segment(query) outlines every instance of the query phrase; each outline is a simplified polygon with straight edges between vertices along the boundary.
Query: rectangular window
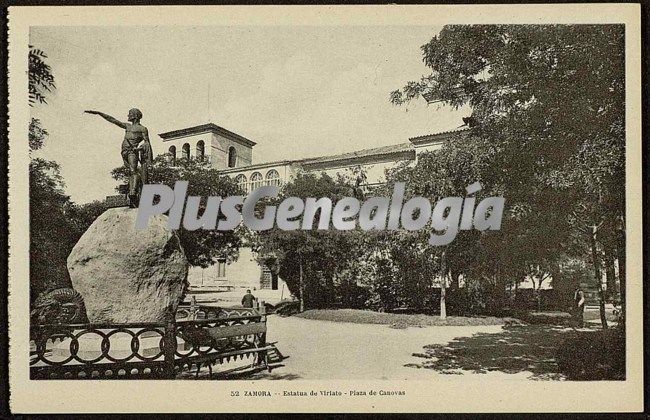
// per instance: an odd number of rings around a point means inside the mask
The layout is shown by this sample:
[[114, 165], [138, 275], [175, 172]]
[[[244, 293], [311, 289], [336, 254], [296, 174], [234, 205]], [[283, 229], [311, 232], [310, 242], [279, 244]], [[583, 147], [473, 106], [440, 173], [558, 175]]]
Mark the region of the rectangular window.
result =
[[226, 266], [227, 264], [225, 259], [221, 259], [217, 261], [217, 277], [226, 277]]

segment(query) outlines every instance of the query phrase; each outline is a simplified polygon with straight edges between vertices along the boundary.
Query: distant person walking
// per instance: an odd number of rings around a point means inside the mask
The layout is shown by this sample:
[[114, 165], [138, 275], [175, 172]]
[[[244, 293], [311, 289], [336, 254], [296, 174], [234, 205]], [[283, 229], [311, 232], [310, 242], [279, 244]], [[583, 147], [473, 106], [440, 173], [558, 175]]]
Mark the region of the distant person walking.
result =
[[252, 294], [250, 289], [248, 289], [246, 293], [243, 297], [241, 302], [243, 307], [249, 308], [253, 308], [255, 299], [256, 299], [254, 295]]
[[585, 300], [584, 293], [581, 289], [579, 285], [575, 288], [574, 297], [574, 309], [575, 313], [576, 321], [578, 328], [582, 328], [584, 325], [584, 318]]

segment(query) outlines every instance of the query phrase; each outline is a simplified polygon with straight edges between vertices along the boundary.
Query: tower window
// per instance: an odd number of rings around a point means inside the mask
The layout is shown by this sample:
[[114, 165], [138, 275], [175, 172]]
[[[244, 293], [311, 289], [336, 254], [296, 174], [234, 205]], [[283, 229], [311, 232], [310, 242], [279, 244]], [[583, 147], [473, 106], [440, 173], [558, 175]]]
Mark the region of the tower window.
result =
[[172, 145], [172, 146], [169, 147], [169, 161], [172, 166], [176, 164], [176, 147]]
[[199, 140], [196, 145], [196, 159], [200, 161], [203, 161], [205, 157], [205, 145], [203, 140]]
[[228, 167], [231, 168], [236, 166], [237, 156], [237, 152], [235, 148], [236, 147], [231, 146], [229, 149], [228, 156]]

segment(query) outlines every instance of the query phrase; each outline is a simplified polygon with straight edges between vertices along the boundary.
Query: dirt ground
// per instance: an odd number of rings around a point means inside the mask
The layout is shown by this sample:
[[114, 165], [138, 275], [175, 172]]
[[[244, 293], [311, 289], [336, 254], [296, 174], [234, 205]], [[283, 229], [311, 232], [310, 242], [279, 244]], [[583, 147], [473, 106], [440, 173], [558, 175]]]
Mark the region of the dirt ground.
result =
[[[269, 373], [265, 371], [217, 375], [221, 379], [387, 379], [393, 380], [416, 379], [430, 379], [438, 374], [432, 370], [415, 368], [408, 365], [422, 360], [412, 354], [423, 352], [423, 346], [434, 343], [444, 344], [458, 337], [465, 337], [480, 333], [487, 334], [496, 334], [502, 330], [502, 326], [497, 325], [479, 326], [444, 326], [396, 329], [386, 325], [358, 324], [304, 319], [296, 317], [281, 317], [273, 315], [268, 317], [268, 330], [267, 341], [272, 342], [277, 341], [277, 348], [286, 358]], [[229, 370], [252, 363], [245, 358], [243, 362], [225, 364], [217, 367], [215, 372]]]
[[[270, 373], [265, 370], [252, 371], [248, 369], [239, 372], [236, 368], [250, 365], [251, 359], [216, 366], [217, 379], [286, 379], [358, 379], [421, 380], [466, 378], [491, 380], [495, 379], [518, 380], [563, 380], [554, 357], [555, 351], [565, 339], [577, 331], [567, 326], [510, 324], [506, 325], [438, 326], [394, 328], [388, 325], [348, 323], [270, 315], [268, 319], [267, 341], [274, 342], [285, 359], [276, 365]], [[595, 322], [586, 329], [600, 328]]]

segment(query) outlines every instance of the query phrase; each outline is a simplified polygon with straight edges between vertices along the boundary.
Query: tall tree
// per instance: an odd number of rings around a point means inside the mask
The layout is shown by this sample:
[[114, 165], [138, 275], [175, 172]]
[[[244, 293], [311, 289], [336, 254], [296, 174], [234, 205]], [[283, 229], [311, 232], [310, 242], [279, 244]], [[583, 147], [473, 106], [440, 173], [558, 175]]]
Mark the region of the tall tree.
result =
[[[51, 93], [56, 87], [51, 67], [46, 63], [47, 55], [41, 50], [30, 45], [28, 59], [28, 80], [29, 102], [30, 108], [36, 104], [47, 104], [47, 95]], [[29, 130], [29, 146], [30, 150], [35, 150], [40, 149], [43, 145], [48, 133], [42, 126], [40, 120], [32, 117], [30, 121]]]
[[95, 218], [105, 210], [101, 203], [92, 203], [81, 206], [76, 206], [64, 192], [65, 185], [60, 174], [59, 165], [52, 161], [36, 158], [31, 160], [29, 169], [30, 181], [30, 295], [33, 301], [39, 294], [58, 288], [72, 288], [67, 268], [67, 257], [78, 240]]
[[[68, 212], [73, 206], [63, 189], [64, 185], [59, 169], [59, 165], [55, 162], [42, 159], [32, 159], [29, 166], [30, 186], [30, 297], [32, 302], [40, 293], [62, 287], [71, 287], [70, 281], [66, 266], [67, 255], [76, 241], [76, 230], [71, 227]], [[47, 57], [43, 51], [30, 46], [28, 61], [29, 102], [30, 106], [47, 103], [46, 96], [55, 89], [54, 78], [51, 68], [45, 61]], [[40, 149], [44, 144], [49, 132], [42, 127], [40, 120], [32, 117], [30, 121], [28, 136], [29, 151]]]
[[[292, 294], [301, 298], [301, 309], [331, 305], [338, 296], [334, 281], [338, 273], [346, 267], [361, 251], [361, 232], [354, 230], [345, 232], [332, 230], [331, 221], [328, 230], [317, 230], [316, 226], [321, 218], [318, 210], [314, 219], [314, 230], [283, 230], [277, 227], [254, 235], [254, 248], [263, 263], [269, 259], [275, 260], [279, 268], [279, 274], [286, 282]], [[311, 198], [330, 198], [334, 207], [341, 198], [359, 195], [358, 184], [345, 177], [333, 178], [326, 174], [299, 173], [296, 177], [283, 186], [277, 200], [269, 200], [267, 204], [276, 204], [288, 197]]]
[[[431, 70], [430, 74], [391, 93], [391, 101], [397, 105], [421, 97], [430, 102], [441, 102], [457, 107], [469, 104], [473, 113], [467, 120], [475, 135], [487, 141], [494, 152], [492, 185], [502, 190], [511, 206], [515, 206], [524, 219], [535, 225], [535, 219], [549, 218], [554, 211], [556, 224], [547, 227], [545, 235], [550, 238], [563, 233], [561, 220], [567, 220], [583, 207], [590, 209], [572, 227], [574, 232], [586, 226], [597, 226], [602, 220], [605, 226], [624, 225], [624, 113], [625, 107], [624, 28], [620, 25], [449, 25], [422, 48], [424, 62]], [[559, 206], [553, 208], [537, 198], [540, 192], [547, 192]], [[619, 236], [605, 230], [597, 233], [596, 242], [608, 241], [605, 236]], [[562, 238], [555, 238], [558, 246], [564, 246]], [[582, 235], [584, 243], [592, 240], [588, 235]], [[599, 264], [594, 257], [594, 268]]]

